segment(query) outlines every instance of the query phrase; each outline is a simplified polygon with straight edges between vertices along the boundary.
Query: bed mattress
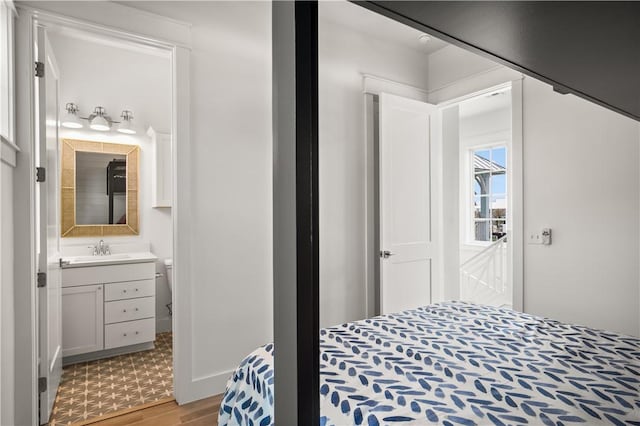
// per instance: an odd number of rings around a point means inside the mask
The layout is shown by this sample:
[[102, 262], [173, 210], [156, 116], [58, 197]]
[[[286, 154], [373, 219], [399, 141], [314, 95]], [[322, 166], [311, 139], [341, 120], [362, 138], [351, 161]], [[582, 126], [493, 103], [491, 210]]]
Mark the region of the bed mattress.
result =
[[[506, 425], [517, 424], [544, 425], [595, 424], [640, 425], [640, 339], [541, 318], [509, 310], [458, 302], [449, 302], [350, 323], [321, 330], [320, 379], [321, 425], [407, 425], [430, 424], [455, 425]], [[273, 344], [258, 349], [244, 359], [229, 381], [219, 414], [219, 425], [274, 425], [273, 406]]]

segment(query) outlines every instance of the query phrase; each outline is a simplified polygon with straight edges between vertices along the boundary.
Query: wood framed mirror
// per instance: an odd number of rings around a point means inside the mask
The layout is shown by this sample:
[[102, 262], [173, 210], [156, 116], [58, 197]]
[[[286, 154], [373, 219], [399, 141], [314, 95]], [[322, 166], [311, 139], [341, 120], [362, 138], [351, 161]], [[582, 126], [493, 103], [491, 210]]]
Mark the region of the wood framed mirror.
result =
[[62, 139], [61, 154], [61, 237], [94, 237], [139, 235], [139, 164], [140, 146], [69, 139]]

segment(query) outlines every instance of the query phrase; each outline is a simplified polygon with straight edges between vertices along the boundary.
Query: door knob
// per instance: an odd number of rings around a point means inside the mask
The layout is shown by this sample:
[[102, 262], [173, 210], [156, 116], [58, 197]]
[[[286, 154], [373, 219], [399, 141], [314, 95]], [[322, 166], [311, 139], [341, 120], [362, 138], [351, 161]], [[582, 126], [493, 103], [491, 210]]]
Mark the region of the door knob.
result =
[[386, 259], [394, 255], [395, 254], [387, 250], [385, 250], [380, 252], [380, 257]]

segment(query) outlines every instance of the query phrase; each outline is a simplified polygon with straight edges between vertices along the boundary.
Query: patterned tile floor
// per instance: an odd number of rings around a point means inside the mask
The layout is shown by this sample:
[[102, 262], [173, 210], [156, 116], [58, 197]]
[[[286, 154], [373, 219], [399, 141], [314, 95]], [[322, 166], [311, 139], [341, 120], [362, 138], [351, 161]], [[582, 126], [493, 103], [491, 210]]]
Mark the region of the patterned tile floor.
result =
[[74, 424], [122, 410], [172, 397], [173, 378], [172, 363], [172, 333], [160, 333], [156, 336], [155, 349], [111, 358], [71, 365], [64, 368], [62, 377], [49, 425], [53, 426]]

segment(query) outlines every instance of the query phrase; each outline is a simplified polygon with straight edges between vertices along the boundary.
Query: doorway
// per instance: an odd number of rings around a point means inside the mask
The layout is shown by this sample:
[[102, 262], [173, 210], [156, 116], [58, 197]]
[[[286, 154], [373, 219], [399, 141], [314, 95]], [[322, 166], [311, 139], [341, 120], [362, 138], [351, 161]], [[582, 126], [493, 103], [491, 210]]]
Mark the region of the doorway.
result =
[[171, 156], [174, 130], [172, 80], [172, 50], [166, 46], [134, 39], [86, 24], [46, 16], [35, 21], [37, 36], [34, 52], [36, 67], [34, 161], [39, 173], [34, 188], [36, 246], [39, 291], [36, 296], [39, 424], [70, 424], [109, 417], [134, 409], [162, 403], [173, 398], [173, 285], [173, 218], [171, 206], [174, 164]]
[[[423, 283], [424, 295], [417, 289], [389, 292], [406, 301], [395, 311], [443, 301], [456, 300], [522, 310], [522, 149], [519, 110], [521, 103], [520, 81], [516, 81], [489, 88], [438, 105], [421, 120], [430, 123], [431, 141], [429, 156], [422, 155], [426, 179], [430, 180], [428, 196], [421, 195], [407, 183], [393, 191], [396, 195], [409, 194], [415, 199], [429, 199], [430, 215], [422, 223], [430, 223], [432, 246], [429, 271], [416, 271], [416, 282]], [[383, 309], [384, 279], [383, 272], [385, 264], [394, 260], [395, 252], [387, 247], [382, 236], [385, 208], [381, 195], [384, 178], [380, 173], [382, 163], [380, 98], [385, 95], [380, 86], [398, 94], [406, 105], [402, 108], [404, 115], [411, 111], [411, 105], [420, 104], [428, 106], [428, 94], [416, 89], [366, 76], [364, 80], [367, 141], [368, 182], [367, 247], [370, 254], [367, 269], [368, 316], [394, 311]], [[386, 206], [386, 217], [391, 218], [395, 214], [391, 206]], [[392, 280], [387, 279], [387, 288], [393, 288]], [[409, 239], [414, 243], [421, 239], [413, 237]], [[417, 176], [408, 182], [421, 181]], [[406, 282], [406, 276], [399, 282]]]
[[444, 245], [446, 277], [443, 290], [444, 300], [458, 300], [510, 309], [522, 310], [522, 183], [520, 123], [518, 116], [519, 82], [493, 87], [441, 105], [443, 160], [443, 192], [447, 195], [442, 199], [446, 218]]

